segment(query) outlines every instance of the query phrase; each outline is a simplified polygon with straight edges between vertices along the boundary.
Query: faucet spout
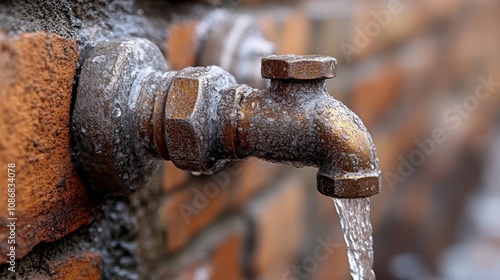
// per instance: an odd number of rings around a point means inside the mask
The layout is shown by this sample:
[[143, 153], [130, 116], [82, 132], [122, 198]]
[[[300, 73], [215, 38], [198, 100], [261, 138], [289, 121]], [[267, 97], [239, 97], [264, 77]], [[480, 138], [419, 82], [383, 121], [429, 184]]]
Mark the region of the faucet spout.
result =
[[[381, 184], [381, 174], [372, 138], [358, 116], [339, 101], [327, 94], [324, 75], [317, 79], [302, 79], [292, 78], [271, 80], [270, 89], [254, 90], [244, 85], [237, 85], [228, 89], [221, 95], [224, 97], [219, 106], [218, 116], [227, 116], [221, 120], [219, 128], [224, 157], [232, 159], [244, 159], [248, 157], [255, 157], [271, 162], [291, 164], [298, 167], [307, 166], [318, 167], [317, 182], [318, 191], [327, 196], [346, 198], [370, 196], [379, 193]], [[263, 75], [265, 70], [265, 62], [263, 62]], [[331, 65], [335, 68], [336, 60]]]

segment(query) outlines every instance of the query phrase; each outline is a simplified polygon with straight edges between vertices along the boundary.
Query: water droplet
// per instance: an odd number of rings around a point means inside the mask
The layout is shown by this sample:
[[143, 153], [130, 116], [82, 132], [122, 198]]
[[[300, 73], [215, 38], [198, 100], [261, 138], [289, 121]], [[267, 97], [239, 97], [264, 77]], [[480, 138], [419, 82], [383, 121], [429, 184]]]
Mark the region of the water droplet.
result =
[[129, 178], [129, 174], [128, 173], [124, 173], [126, 174], [123, 174], [123, 178], [126, 180], [130, 179]]
[[199, 172], [191, 171], [191, 174], [195, 176], [201, 176], [202, 174], [202, 172]]
[[87, 130], [83, 125], [81, 128], [81, 132], [84, 133], [88, 132], [87, 131]]
[[101, 63], [106, 60], [106, 56], [104, 55], [101, 55], [94, 57], [92, 60], [93, 63]]
[[101, 145], [99, 143], [95, 143], [94, 147], [95, 151], [97, 154], [101, 154], [102, 153], [101, 149]]
[[116, 118], [120, 117], [122, 113], [120, 108], [119, 107], [115, 107], [112, 111], [112, 116]]

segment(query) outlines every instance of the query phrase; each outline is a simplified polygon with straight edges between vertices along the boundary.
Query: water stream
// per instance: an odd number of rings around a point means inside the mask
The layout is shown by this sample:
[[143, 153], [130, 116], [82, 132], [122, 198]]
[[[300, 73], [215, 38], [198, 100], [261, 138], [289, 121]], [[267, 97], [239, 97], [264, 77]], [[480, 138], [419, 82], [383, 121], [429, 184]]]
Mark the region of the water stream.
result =
[[369, 198], [365, 198], [343, 199], [333, 198], [336, 209], [339, 215], [341, 224], [344, 234], [344, 238], [347, 246], [350, 271], [353, 280], [375, 280], [375, 274], [372, 268], [374, 256], [373, 249], [372, 226], [370, 220], [370, 203]]

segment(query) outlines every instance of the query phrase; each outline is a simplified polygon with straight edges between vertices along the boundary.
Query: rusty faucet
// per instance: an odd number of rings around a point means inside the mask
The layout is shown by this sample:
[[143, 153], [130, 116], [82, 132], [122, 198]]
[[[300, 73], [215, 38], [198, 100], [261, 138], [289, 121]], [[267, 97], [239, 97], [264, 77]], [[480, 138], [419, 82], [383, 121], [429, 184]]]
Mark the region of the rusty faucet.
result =
[[97, 45], [85, 60], [81, 72], [72, 120], [72, 129], [86, 179], [94, 189], [115, 194], [127, 194], [143, 185], [159, 165], [159, 159], [172, 160], [176, 166], [190, 171], [213, 173], [223, 167], [226, 162], [254, 157], [273, 162], [318, 167], [317, 186], [320, 193], [333, 197], [361, 197], [374, 195], [380, 191], [381, 175], [372, 139], [359, 118], [345, 106], [327, 94], [325, 80], [336, 77], [337, 61], [332, 57], [287, 55], [266, 57], [262, 61], [261, 76], [272, 80], [269, 89], [260, 90], [236, 83], [234, 77], [217, 66], [186, 68], [180, 71], [167, 71], [168, 67], [159, 49], [148, 40], [133, 38], [121, 41], [106, 41]]

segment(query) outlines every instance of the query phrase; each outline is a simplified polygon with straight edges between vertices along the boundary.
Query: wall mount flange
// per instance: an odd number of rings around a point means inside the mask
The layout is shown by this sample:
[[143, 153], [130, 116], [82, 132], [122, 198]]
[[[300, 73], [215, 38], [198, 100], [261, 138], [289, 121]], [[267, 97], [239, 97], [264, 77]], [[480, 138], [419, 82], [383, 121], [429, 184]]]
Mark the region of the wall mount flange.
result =
[[[77, 144], [77, 153], [85, 175], [85, 179], [90, 186], [97, 190], [112, 194], [125, 194], [130, 193], [144, 185], [161, 164], [160, 160], [153, 157], [143, 148], [142, 144], [145, 140], [134, 127], [139, 120], [134, 112], [138, 110], [140, 106], [154, 106], [150, 103], [143, 103], [138, 101], [141, 85], [147, 76], [155, 72], [163, 73], [168, 70], [168, 65], [158, 47], [147, 40], [138, 38], [133, 38], [120, 41], [110, 40], [99, 43], [90, 53], [84, 62], [81, 70], [72, 119], [72, 132]], [[156, 84], [156, 90], [163, 90], [160, 85]], [[154, 94], [154, 87], [150, 93]]]

